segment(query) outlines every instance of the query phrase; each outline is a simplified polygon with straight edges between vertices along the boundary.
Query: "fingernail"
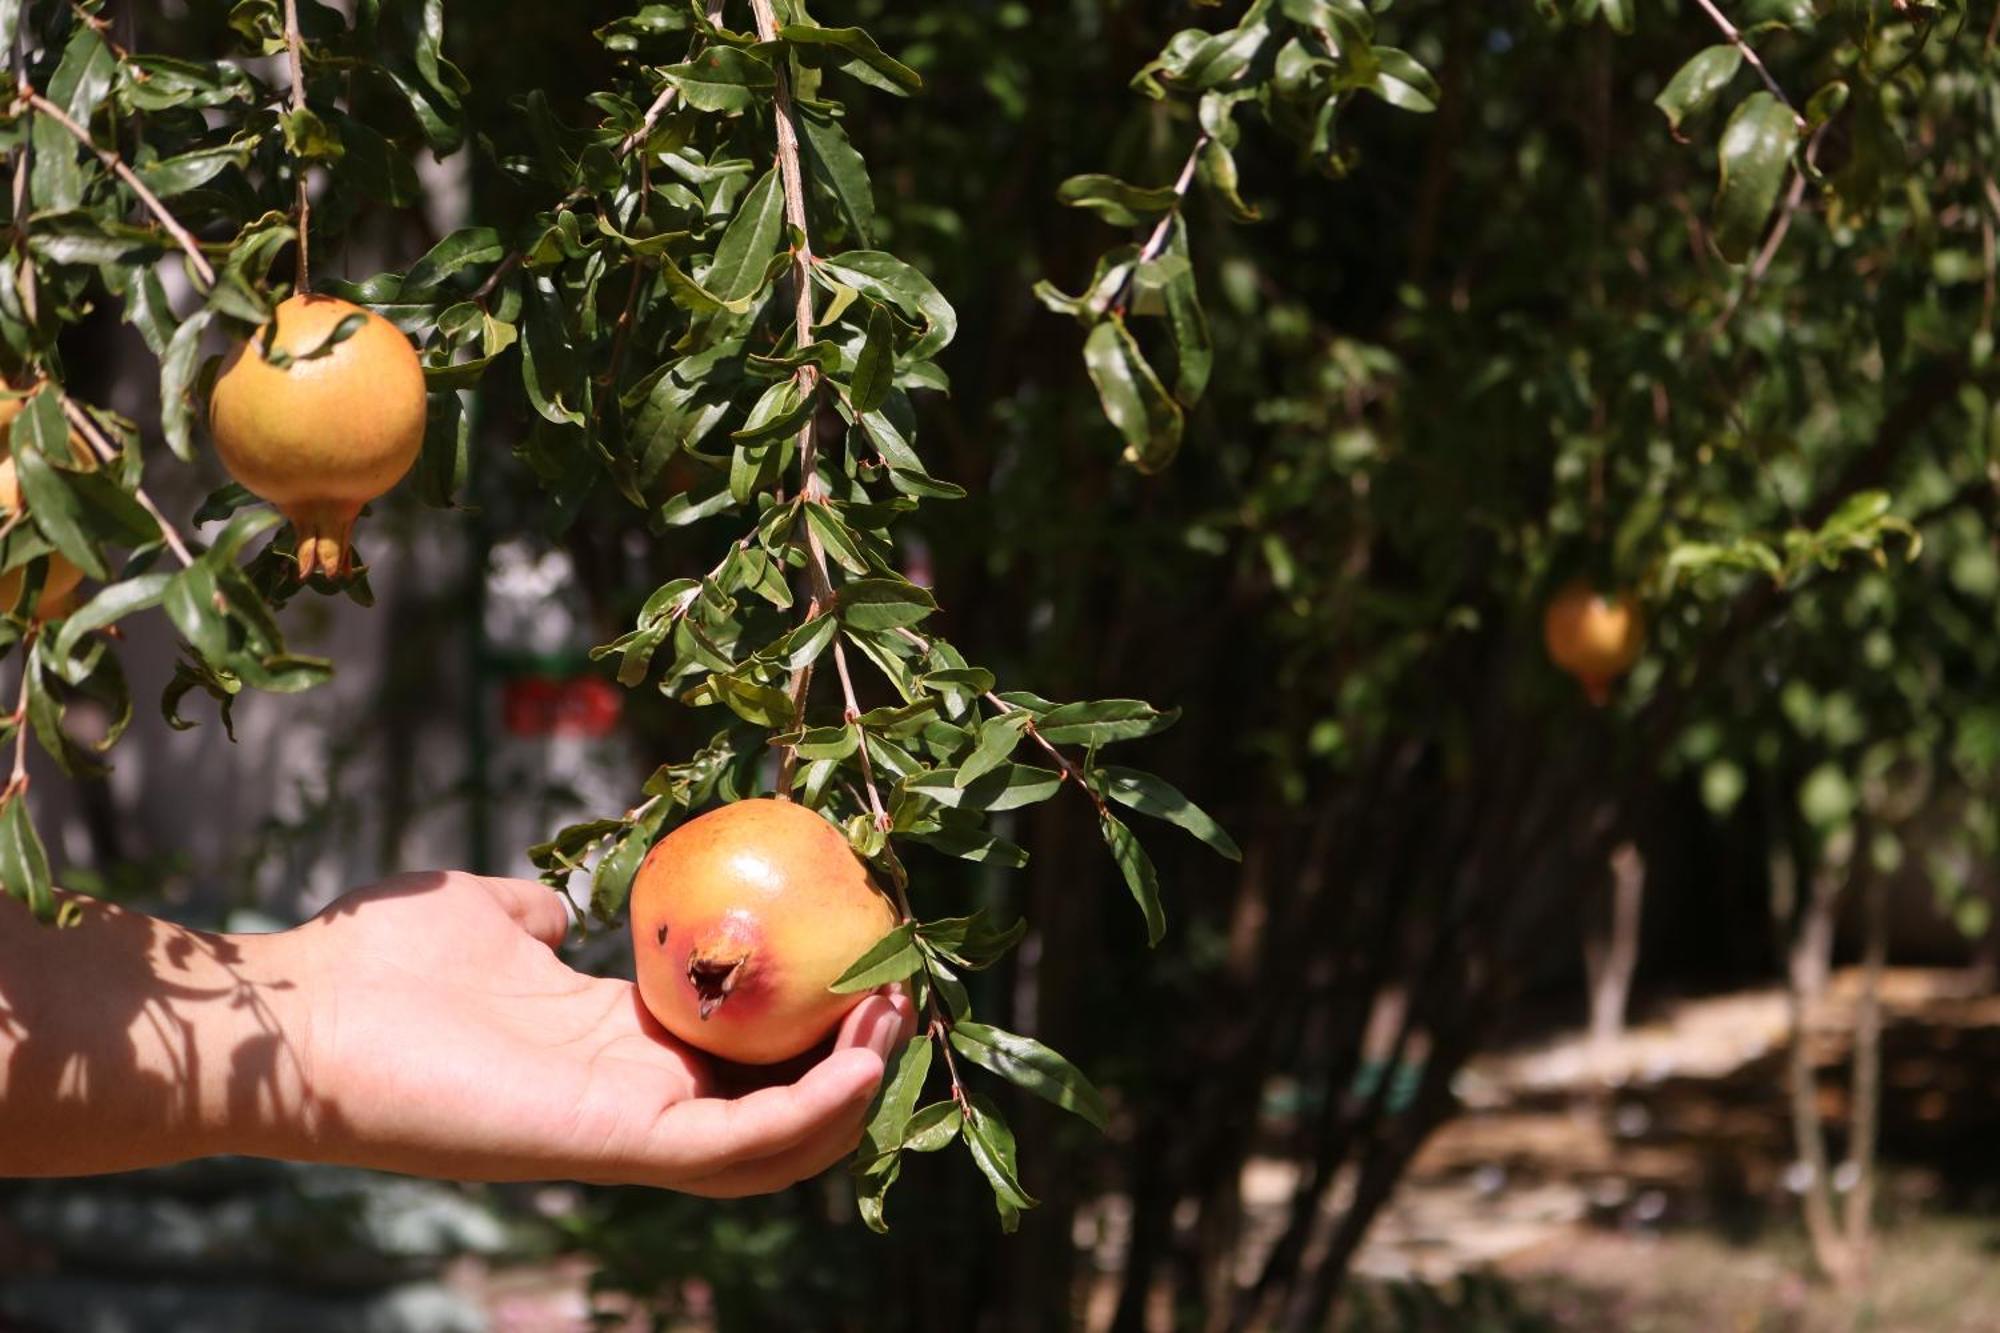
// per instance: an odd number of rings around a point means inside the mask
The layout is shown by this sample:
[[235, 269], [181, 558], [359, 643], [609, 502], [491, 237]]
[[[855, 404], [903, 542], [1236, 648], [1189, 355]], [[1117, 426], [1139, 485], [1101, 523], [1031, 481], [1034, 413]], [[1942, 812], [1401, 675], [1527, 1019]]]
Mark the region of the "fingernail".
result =
[[901, 1024], [900, 1016], [892, 1010], [877, 1019], [868, 1044], [887, 1062], [890, 1057], [900, 1030]]

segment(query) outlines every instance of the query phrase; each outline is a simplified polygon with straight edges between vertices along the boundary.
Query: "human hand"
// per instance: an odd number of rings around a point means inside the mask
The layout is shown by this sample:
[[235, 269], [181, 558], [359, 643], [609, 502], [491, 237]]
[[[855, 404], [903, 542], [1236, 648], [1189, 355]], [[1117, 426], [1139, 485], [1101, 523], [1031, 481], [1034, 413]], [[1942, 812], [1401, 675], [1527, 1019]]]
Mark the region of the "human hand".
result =
[[566, 934], [569, 912], [555, 893], [538, 883], [443, 872], [402, 876], [345, 896], [304, 926], [275, 939], [291, 954], [303, 1097], [295, 1156], [422, 1175], [481, 1180], [560, 1179], [649, 1185], [720, 1198], [775, 1191], [826, 1170], [854, 1149], [888, 1056], [914, 1033], [914, 1010], [903, 995], [871, 995], [845, 1019], [829, 1054], [790, 1083], [726, 1097], [707, 1058], [666, 1034], [645, 1009], [632, 983], [575, 973], [552, 952]]

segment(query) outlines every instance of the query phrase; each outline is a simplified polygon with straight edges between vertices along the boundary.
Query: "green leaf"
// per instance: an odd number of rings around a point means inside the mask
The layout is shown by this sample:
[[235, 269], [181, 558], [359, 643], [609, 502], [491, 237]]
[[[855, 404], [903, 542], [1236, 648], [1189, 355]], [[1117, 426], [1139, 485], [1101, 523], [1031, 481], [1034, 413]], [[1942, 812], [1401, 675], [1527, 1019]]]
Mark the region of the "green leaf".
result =
[[1741, 49], [1733, 44], [1719, 44], [1702, 50], [1684, 64], [1654, 99], [1654, 104], [1665, 116], [1673, 133], [1679, 137], [1683, 121], [1707, 108], [1733, 78], [1742, 65]]
[[1037, 729], [1043, 738], [1054, 744], [1080, 744], [1094, 746], [1146, 737], [1168, 729], [1180, 718], [1179, 710], [1161, 711], [1143, 700], [1113, 699], [1064, 704], [1047, 709], [1037, 720]]
[[904, 353], [911, 362], [928, 360], [952, 341], [957, 329], [957, 314], [927, 276], [895, 256], [879, 251], [853, 250], [828, 258], [815, 267], [815, 279], [823, 284], [831, 280], [878, 301], [890, 304], [924, 325], [924, 331]]
[[984, 720], [978, 726], [978, 742], [973, 752], [958, 768], [953, 785], [963, 788], [996, 769], [1010, 758], [1024, 736], [1031, 719], [1025, 712], [1017, 711]]
[[808, 501], [805, 506], [806, 520], [827, 554], [844, 568], [857, 575], [865, 575], [870, 567], [855, 537], [837, 515], [825, 505], [816, 501]]
[[114, 623], [132, 614], [159, 605], [174, 575], [170, 572], [155, 572], [140, 575], [110, 584], [64, 621], [56, 641], [53, 655], [66, 662], [86, 635]]
[[0, 890], [26, 905], [41, 922], [48, 923], [55, 919], [56, 905], [46, 851], [32, 821], [24, 797], [18, 792], [0, 804]]
[[915, 926], [906, 922], [894, 928], [872, 946], [828, 987], [833, 993], [848, 994], [867, 991], [905, 979], [922, 968], [923, 958], [915, 943]]
[[498, 232], [489, 227], [471, 227], [457, 230], [439, 242], [410, 268], [401, 283], [398, 300], [420, 300], [430, 296], [450, 277], [472, 266], [499, 262], [506, 257], [507, 249]]
[[1714, 240], [1719, 253], [1732, 263], [1743, 263], [1761, 238], [1785, 176], [1799, 130], [1793, 112], [1768, 92], [1759, 91], [1746, 98], [1731, 116], [1719, 143], [1720, 183], [1714, 206]]
[[853, 146], [841, 124], [815, 107], [800, 107], [799, 123], [804, 159], [808, 174], [832, 197], [860, 245], [871, 245], [875, 219], [874, 193], [865, 162]]
[[917, 585], [897, 578], [867, 578], [850, 581], [839, 590], [836, 603], [842, 623], [850, 628], [862, 631], [891, 629], [917, 624], [938, 608], [930, 592]]
[[1038, 803], [1055, 795], [1064, 780], [1061, 772], [1007, 762], [962, 787], [957, 784], [957, 770], [941, 767], [922, 774], [905, 784], [905, 789], [922, 795], [948, 808], [990, 811], [1008, 810]]
[[964, 1021], [954, 1024], [949, 1035], [952, 1046], [965, 1057], [1027, 1091], [1079, 1116], [1101, 1131], [1108, 1129], [1108, 1111], [1095, 1087], [1066, 1058], [1036, 1040], [977, 1023]]
[[1017, 1151], [1014, 1136], [997, 1107], [981, 1095], [972, 1094], [967, 1101], [968, 1117], [964, 1127], [964, 1136], [974, 1161], [992, 1188], [1004, 1231], [1011, 1233], [1018, 1228], [1019, 1212], [1036, 1206], [1037, 1201], [1025, 1191], [1018, 1180]]
[[856, 358], [855, 370], [849, 388], [849, 396], [855, 411], [864, 414], [876, 411], [887, 399], [895, 377], [894, 320], [885, 306], [871, 303], [863, 348]]
[[78, 22], [74, 25], [57, 68], [48, 81], [44, 95], [80, 124], [89, 126], [97, 108], [109, 91], [117, 72], [117, 59], [91, 24]]
[[1240, 193], [1240, 178], [1233, 151], [1218, 139], [1211, 139], [1202, 145], [1197, 157], [1199, 179], [1225, 206], [1234, 220], [1240, 222], [1255, 222], [1261, 218], [1260, 211], [1246, 202]]
[[634, 878], [657, 838], [666, 820], [676, 809], [670, 801], [658, 800], [642, 817], [599, 858], [591, 878], [591, 911], [600, 920], [613, 921], [624, 909]]
[[926, 1039], [908, 1042], [893, 1058], [871, 1105], [864, 1128], [864, 1139], [853, 1163], [858, 1207], [867, 1227], [883, 1234], [888, 1230], [884, 1211], [886, 1195], [900, 1173], [901, 1149], [913, 1120], [912, 1109], [920, 1096], [932, 1059], [932, 1042]]
[[1158, 946], [1165, 933], [1165, 915], [1160, 899], [1156, 869], [1137, 839], [1118, 818], [1105, 812], [1099, 816], [1101, 831], [1126, 882], [1146, 921], [1149, 946]]
[[1240, 861], [1243, 857], [1236, 843], [1216, 821], [1169, 783], [1151, 774], [1127, 768], [1106, 766], [1095, 773], [1104, 795], [1143, 814], [1166, 821], [1182, 828], [1229, 860]]
[[970, 916], [937, 920], [918, 924], [917, 933], [925, 946], [952, 962], [972, 970], [982, 970], [993, 965], [1019, 942], [1028, 927], [1024, 918], [1005, 929], [995, 929], [983, 909]]
[[[79, 494], [47, 460], [39, 450], [17, 447], [13, 452], [22, 496], [35, 527], [62, 553], [92, 578], [105, 579], [111, 573], [89, 528], [89, 519]], [[54, 392], [44, 392], [30, 412], [42, 407], [57, 411]], [[14, 429], [18, 438], [22, 424], [18, 420]]]
[[1422, 113], [1435, 110], [1441, 93], [1435, 79], [1423, 66], [1406, 52], [1393, 47], [1377, 46], [1372, 49], [1377, 71], [1368, 89], [1384, 100], [1401, 109]]
[[191, 393], [199, 366], [201, 337], [213, 318], [212, 310], [204, 309], [194, 313], [176, 329], [161, 360], [160, 383], [162, 431], [169, 447], [178, 459], [188, 463], [193, 457], [191, 437], [193, 407]]
[[1180, 407], [1173, 401], [1146, 360], [1122, 319], [1114, 315], [1095, 325], [1084, 345], [1086, 366], [1107, 416], [1126, 441], [1124, 458], [1142, 473], [1158, 473], [1171, 463], [1181, 444], [1184, 421]]
[[1140, 267], [1134, 285], [1141, 289], [1156, 285], [1164, 302], [1177, 361], [1177, 372], [1173, 395], [1185, 407], [1193, 407], [1204, 395], [1213, 370], [1214, 357], [1213, 342], [1189, 257], [1185, 219], [1175, 218], [1163, 259], [1181, 261], [1175, 269], [1164, 269], [1160, 260]]
[[1092, 173], [1073, 176], [1062, 182], [1057, 191], [1057, 200], [1068, 206], [1088, 209], [1110, 224], [1117, 226], [1137, 226], [1151, 222], [1174, 208], [1179, 201], [1179, 193], [1172, 187], [1139, 187], [1109, 175]]
[[774, 72], [769, 64], [753, 55], [731, 47], [717, 45], [708, 47], [699, 57], [687, 63], [665, 67], [658, 72], [678, 87], [687, 104], [699, 110], [715, 113], [741, 114], [751, 111], [759, 104], [760, 94], [768, 94], [776, 88]]
[[831, 66], [871, 86], [899, 95], [906, 95], [922, 90], [922, 80], [916, 72], [882, 52], [870, 35], [859, 27], [831, 28], [789, 23], [778, 30], [778, 39], [791, 45], [801, 63], [814, 68]]
[[961, 1131], [963, 1120], [962, 1113], [956, 1104], [950, 1101], [941, 1101], [919, 1109], [909, 1120], [901, 1147], [906, 1151], [926, 1153], [939, 1151], [949, 1146]]
[[775, 254], [784, 228], [784, 201], [779, 172], [775, 166], [751, 187], [718, 244], [713, 262], [703, 277], [704, 286], [725, 302], [738, 301], [752, 296], [762, 288], [771, 257]]

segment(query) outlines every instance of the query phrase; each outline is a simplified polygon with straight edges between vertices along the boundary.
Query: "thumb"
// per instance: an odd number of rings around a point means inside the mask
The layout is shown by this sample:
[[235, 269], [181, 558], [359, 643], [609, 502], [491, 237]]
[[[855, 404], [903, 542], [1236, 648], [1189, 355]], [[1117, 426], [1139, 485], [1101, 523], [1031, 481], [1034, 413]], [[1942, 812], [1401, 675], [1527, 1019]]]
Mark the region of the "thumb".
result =
[[555, 951], [564, 942], [571, 924], [571, 910], [565, 898], [546, 884], [537, 881], [473, 876], [472, 880], [488, 893], [525, 932]]

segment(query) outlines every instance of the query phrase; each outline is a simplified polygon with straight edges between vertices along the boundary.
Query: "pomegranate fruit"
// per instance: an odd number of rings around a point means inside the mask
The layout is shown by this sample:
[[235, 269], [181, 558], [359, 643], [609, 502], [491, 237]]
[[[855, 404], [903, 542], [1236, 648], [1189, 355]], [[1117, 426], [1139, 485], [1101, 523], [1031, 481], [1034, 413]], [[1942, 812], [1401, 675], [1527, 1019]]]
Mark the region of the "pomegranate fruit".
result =
[[[390, 322], [343, 300], [302, 294], [287, 299], [276, 308], [273, 345], [295, 359], [285, 369], [271, 364], [263, 353], [264, 329], [232, 353], [216, 382], [210, 409], [211, 431], [224, 464], [236, 481], [283, 512], [296, 530], [298, 575], [303, 580], [318, 570], [337, 577], [351, 571], [350, 532], [361, 508], [393, 487], [417, 460], [425, 433], [427, 401], [422, 367], [412, 343]], [[346, 318], [362, 315], [361, 326], [329, 350], [324, 346]]]
[[745, 1064], [772, 1064], [800, 1055], [822, 1040], [864, 996], [835, 994], [827, 988], [896, 924], [898, 914], [839, 831], [818, 815], [792, 802], [754, 798], [726, 806], [680, 826], [651, 850], [635, 878], [630, 907], [638, 984], [646, 1006], [670, 1034], [713, 1055]]
[[1612, 684], [1629, 670], [1643, 651], [1644, 620], [1636, 600], [1623, 592], [1608, 597], [1582, 581], [1575, 581], [1560, 589], [1545, 610], [1544, 637], [1549, 657], [1559, 667], [1579, 680], [1591, 702], [1601, 707], [1609, 701]]
[[[35, 619], [53, 619], [67, 614], [73, 607], [73, 595], [83, 578], [83, 571], [59, 552], [48, 555], [48, 566], [35, 607], [25, 608]], [[11, 425], [25, 407], [27, 398], [0, 399], [0, 524], [13, 519], [24, 508], [16, 465], [11, 455]], [[19, 600], [25, 578], [26, 568], [17, 567], [0, 576], [0, 615], [11, 611]], [[72, 432], [70, 446], [81, 460], [91, 460], [87, 446]]]

